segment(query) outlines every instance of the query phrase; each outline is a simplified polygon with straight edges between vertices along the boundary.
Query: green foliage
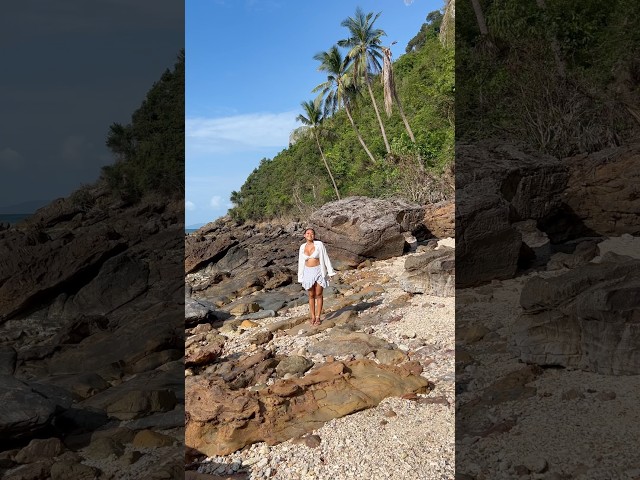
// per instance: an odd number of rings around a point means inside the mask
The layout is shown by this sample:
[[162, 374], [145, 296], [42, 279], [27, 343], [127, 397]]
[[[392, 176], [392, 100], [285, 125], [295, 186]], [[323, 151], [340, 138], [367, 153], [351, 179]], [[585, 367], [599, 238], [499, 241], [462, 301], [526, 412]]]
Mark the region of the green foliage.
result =
[[492, 137], [507, 138], [525, 143], [540, 151], [560, 157], [591, 152], [626, 141], [638, 134], [637, 108], [640, 98], [640, 61], [634, 53], [640, 50], [640, 29], [631, 26], [630, 20], [640, 16], [640, 4], [633, 0], [614, 0], [610, 2], [595, 0], [546, 0], [546, 9], [540, 8], [536, 1], [504, 0], [480, 0], [487, 21], [489, 39], [480, 34], [470, 2], [462, 2], [457, 10], [456, 31], [457, 82], [460, 86], [455, 95], [459, 120], [455, 133], [461, 141], [469, 141]]
[[[351, 98], [346, 83], [341, 90], [337, 84], [346, 69], [339, 52], [331, 50], [315, 56], [331, 71], [331, 81], [318, 87], [333, 92], [326, 103], [322, 130], [332, 133], [318, 138], [341, 196], [364, 195], [373, 197], [400, 196], [419, 202], [436, 201], [452, 194], [451, 170], [454, 160], [454, 76], [455, 60], [453, 48], [443, 48], [438, 38], [440, 12], [431, 12], [422, 31], [429, 33], [419, 42], [413, 42], [410, 52], [400, 57], [393, 65], [397, 93], [416, 139], [415, 145], [409, 138], [396, 105], [390, 117], [381, 112], [392, 152], [387, 154], [370, 98]], [[291, 136], [292, 144], [271, 159], [263, 159], [238, 191], [232, 192], [231, 201], [235, 206], [228, 213], [238, 220], [262, 220], [275, 217], [290, 216], [306, 217], [312, 209], [337, 198], [313, 136], [298, 132]], [[348, 100], [355, 124], [375, 159], [371, 160], [360, 144], [343, 108], [338, 110], [337, 96]], [[383, 105], [383, 91], [380, 76], [374, 76], [372, 84], [374, 95], [379, 105]], [[305, 120], [310, 121], [309, 112], [303, 110]]]
[[131, 123], [126, 125], [115, 123], [110, 126], [106, 144], [117, 157], [116, 163], [103, 168], [103, 176], [112, 190], [118, 193], [126, 200], [136, 201], [146, 194], [153, 192], [169, 196], [178, 196], [184, 194], [184, 85], [185, 59], [183, 50], [179, 55], [177, 61], [172, 70], [167, 69], [151, 88], [140, 106], [132, 115]]
[[440, 28], [443, 18], [442, 12], [438, 11], [434, 11], [427, 14], [426, 21], [422, 26], [420, 30], [408, 43], [406, 47], [406, 53], [416, 51], [424, 46], [428, 39], [437, 38], [440, 32]]

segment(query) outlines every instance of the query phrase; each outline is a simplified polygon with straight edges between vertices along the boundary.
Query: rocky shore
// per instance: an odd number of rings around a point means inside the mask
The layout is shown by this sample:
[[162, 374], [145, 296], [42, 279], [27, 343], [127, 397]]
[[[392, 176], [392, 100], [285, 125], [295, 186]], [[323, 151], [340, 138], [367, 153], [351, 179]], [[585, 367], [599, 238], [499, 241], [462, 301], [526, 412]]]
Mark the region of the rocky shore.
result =
[[477, 145], [457, 145], [457, 183], [456, 224], [458, 279], [456, 293], [456, 477], [461, 480], [508, 479], [640, 479], [637, 420], [640, 415], [634, 390], [640, 380], [639, 282], [640, 230], [637, 220], [640, 202], [637, 192], [640, 148], [638, 144], [611, 148], [592, 154], [563, 159], [547, 157], [508, 143], [485, 142]]
[[119, 200], [98, 183], [40, 209], [29, 219], [0, 232], [0, 365], [0, 396], [3, 406], [0, 416], [0, 476], [5, 479], [79, 479], [178, 478], [183, 472], [184, 399], [183, 348], [183, 231], [181, 202], [168, 203], [166, 199], [148, 198], [134, 205]]
[[[221, 224], [206, 226], [187, 240], [187, 259], [191, 251], [201, 258], [205, 250], [215, 261], [201, 263], [187, 274], [186, 403], [187, 478], [426, 478], [453, 478], [454, 459], [454, 276], [452, 239], [434, 239], [425, 225], [424, 210], [415, 206], [387, 204], [388, 220], [380, 212], [380, 205], [368, 206], [377, 225], [370, 224], [361, 197], [316, 212], [314, 227], [340, 269], [325, 292], [323, 323], [318, 327], [309, 326], [306, 292], [293, 280], [304, 226], [244, 226], [230, 234], [223, 253]], [[372, 242], [341, 242], [342, 249], [332, 250], [331, 226], [347, 223], [355, 236], [367, 231], [374, 238], [379, 227], [387, 231], [383, 252], [372, 247]], [[209, 245], [208, 250], [188, 245], [190, 241]], [[347, 218], [332, 221], [336, 211]], [[206, 243], [207, 232], [215, 232]], [[343, 235], [348, 229], [335, 229]]]

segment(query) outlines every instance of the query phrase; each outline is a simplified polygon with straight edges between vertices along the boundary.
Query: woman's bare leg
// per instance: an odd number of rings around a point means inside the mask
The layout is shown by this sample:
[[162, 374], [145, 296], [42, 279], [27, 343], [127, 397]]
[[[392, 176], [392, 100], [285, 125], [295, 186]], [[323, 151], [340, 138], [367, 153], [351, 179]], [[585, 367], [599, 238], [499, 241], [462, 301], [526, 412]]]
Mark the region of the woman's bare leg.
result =
[[308, 290], [307, 290], [309, 297], [309, 307], [310, 319], [310, 323], [313, 324], [315, 323], [315, 285]]
[[314, 295], [315, 297], [315, 301], [316, 305], [315, 312], [316, 323], [319, 324], [321, 323], [320, 317], [321, 317], [323, 306], [323, 287], [317, 283], [311, 288], [315, 289]]

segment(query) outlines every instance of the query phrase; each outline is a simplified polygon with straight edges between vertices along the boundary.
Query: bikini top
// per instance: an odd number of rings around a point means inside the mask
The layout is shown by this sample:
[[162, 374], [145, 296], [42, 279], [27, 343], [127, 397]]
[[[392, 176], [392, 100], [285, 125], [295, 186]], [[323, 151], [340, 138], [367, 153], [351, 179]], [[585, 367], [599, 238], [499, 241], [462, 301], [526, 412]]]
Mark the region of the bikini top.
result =
[[305, 260], [313, 258], [316, 259], [320, 258], [319, 257], [319, 249], [316, 247], [314, 251], [311, 255], [307, 255], [304, 253], [304, 249], [302, 255]]

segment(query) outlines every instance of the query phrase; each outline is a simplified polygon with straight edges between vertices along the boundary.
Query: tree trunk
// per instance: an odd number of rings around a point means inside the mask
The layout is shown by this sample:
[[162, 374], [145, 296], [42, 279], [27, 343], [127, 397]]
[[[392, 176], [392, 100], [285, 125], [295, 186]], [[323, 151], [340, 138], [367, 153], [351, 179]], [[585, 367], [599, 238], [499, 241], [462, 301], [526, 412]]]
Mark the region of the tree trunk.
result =
[[472, 5], [474, 10], [477, 21], [478, 26], [482, 35], [487, 36], [489, 32], [487, 26], [482, 10], [479, 0], [471, 0]]
[[359, 141], [366, 152], [373, 163], [375, 163], [375, 158], [369, 150], [366, 145], [351, 115], [349, 107], [345, 104], [345, 110], [349, 120], [357, 135]]
[[[558, 73], [561, 78], [564, 79], [566, 78], [566, 65], [564, 60], [562, 57], [559, 45], [556, 36], [552, 32], [550, 41]], [[537, 5], [546, 15], [546, 5], [545, 0], [536, 0]]]
[[327, 161], [321, 148], [317, 134], [314, 129], [314, 136], [323, 161], [333, 184], [337, 198], [339, 201], [341, 199], [340, 196], [339, 192]]
[[387, 153], [390, 153], [390, 146], [387, 138], [385, 129], [381, 118], [369, 80], [367, 75], [365, 79], [370, 97], [372, 102], [382, 135]]
[[397, 95], [398, 94], [394, 92], [395, 99], [399, 110], [399, 112], [404, 123], [406, 129], [409, 135], [412, 142], [415, 143], [415, 139], [414, 136], [407, 119], [402, 108], [400, 100]]
[[391, 114], [393, 101], [397, 104], [402, 119], [406, 129], [413, 143], [415, 143], [415, 138], [402, 108], [401, 103], [396, 91], [391, 59], [391, 51], [389, 48], [383, 47], [384, 58], [383, 63], [382, 79], [385, 103], [385, 108], [388, 116]]

